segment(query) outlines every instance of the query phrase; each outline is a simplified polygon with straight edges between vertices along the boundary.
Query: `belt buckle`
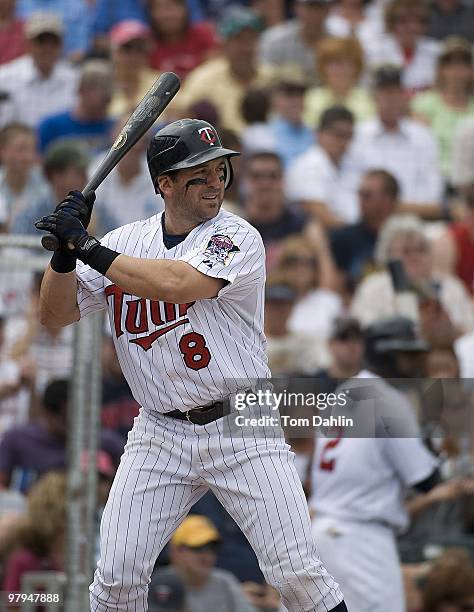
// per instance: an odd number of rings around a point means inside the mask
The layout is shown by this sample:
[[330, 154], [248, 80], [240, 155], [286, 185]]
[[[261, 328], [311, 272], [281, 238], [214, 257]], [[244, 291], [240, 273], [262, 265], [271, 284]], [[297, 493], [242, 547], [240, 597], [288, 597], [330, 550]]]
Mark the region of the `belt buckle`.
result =
[[189, 410], [185, 412], [185, 415], [188, 422], [192, 423], [191, 419], [190, 418], [190, 414], [191, 410], [190, 412]]

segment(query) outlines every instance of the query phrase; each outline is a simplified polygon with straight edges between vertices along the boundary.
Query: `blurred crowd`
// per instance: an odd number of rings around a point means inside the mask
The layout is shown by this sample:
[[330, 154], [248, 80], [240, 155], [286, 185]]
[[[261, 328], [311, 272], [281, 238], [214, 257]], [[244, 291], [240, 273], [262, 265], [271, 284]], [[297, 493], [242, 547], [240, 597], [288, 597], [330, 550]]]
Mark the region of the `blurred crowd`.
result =
[[[9, 235], [37, 235], [33, 222], [50, 211], [70, 190], [82, 188], [143, 96], [162, 71], [175, 71], [182, 79], [181, 89], [152, 130], [183, 116], [204, 119], [216, 126], [226, 147], [243, 151], [233, 162], [235, 178], [223, 206], [250, 221], [263, 236], [267, 260], [265, 326], [272, 375], [310, 378], [328, 383], [356, 376], [367, 366], [366, 329], [399, 316], [414, 320], [424, 359], [376, 373], [384, 378], [412, 376], [427, 379], [474, 379], [474, 2], [470, 0], [58, 0], [0, 0], [0, 232]], [[64, 569], [67, 382], [73, 365], [73, 328], [48, 329], [37, 322], [39, 276], [21, 269], [22, 252], [11, 245], [0, 250], [18, 264], [0, 268], [0, 582], [6, 590], [19, 590], [24, 572]], [[419, 496], [411, 491], [406, 505], [411, 524], [399, 542], [401, 557], [411, 542], [449, 532], [459, 540], [461, 549], [451, 549], [402, 565], [408, 612], [457, 612], [474, 610], [474, 548], [469, 539], [474, 534], [472, 433], [467, 424], [462, 437], [438, 437], [430, 450], [439, 463], [442, 480]], [[265, 585], [249, 545], [215, 498], [208, 494], [174, 536], [153, 577], [149, 610], [225, 611], [279, 610], [278, 596]], [[154, 190], [147, 170], [145, 138], [133, 148], [98, 189], [91, 227], [96, 236], [135, 220], [162, 213], [163, 203]], [[102, 427], [98, 459], [99, 501], [102, 506], [138, 407], [120, 370], [110, 335], [104, 330]], [[301, 478], [311, 496], [313, 442], [293, 441]], [[460, 401], [472, 409], [472, 386], [466, 385]]]

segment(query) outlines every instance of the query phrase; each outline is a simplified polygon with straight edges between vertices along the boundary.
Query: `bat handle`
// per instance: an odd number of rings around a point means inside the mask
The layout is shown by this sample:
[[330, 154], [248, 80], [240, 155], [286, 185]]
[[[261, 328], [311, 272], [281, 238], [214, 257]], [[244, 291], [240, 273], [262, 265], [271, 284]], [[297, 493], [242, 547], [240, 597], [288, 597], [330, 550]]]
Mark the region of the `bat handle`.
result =
[[[47, 234], [42, 237], [41, 242], [44, 249], [52, 252], [59, 250], [59, 246], [60, 247], [58, 238], [53, 234]], [[90, 181], [82, 191], [84, 197], [87, 197], [91, 192], [95, 190], [96, 186], [95, 181]]]
[[55, 235], [51, 234], [47, 234], [42, 237], [41, 242], [43, 248], [49, 251], [55, 251], [59, 249], [59, 241], [57, 237]]

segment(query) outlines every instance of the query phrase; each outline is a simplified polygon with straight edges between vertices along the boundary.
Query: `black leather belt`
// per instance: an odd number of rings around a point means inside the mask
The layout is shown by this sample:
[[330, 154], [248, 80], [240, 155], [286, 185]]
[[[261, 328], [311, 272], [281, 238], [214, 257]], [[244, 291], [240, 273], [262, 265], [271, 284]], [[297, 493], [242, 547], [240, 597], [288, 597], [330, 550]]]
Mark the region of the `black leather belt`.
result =
[[177, 410], [163, 414], [169, 417], [190, 422], [197, 425], [206, 425], [223, 417], [230, 413], [230, 401], [218, 401], [207, 406], [192, 409], [184, 412]]

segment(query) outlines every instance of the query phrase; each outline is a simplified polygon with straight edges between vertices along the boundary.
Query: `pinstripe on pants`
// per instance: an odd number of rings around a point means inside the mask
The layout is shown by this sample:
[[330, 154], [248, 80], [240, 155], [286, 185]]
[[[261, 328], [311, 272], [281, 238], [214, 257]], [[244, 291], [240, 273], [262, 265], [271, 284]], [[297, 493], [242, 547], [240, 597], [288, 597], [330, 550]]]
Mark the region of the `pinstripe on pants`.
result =
[[202, 427], [142, 410], [131, 432], [103, 515], [101, 527], [101, 556], [90, 590], [92, 612], [126, 611], [143, 612], [147, 609], [148, 582], [157, 556], [194, 503], [210, 488], [240, 527], [254, 548], [267, 581], [278, 589], [289, 612], [325, 612], [335, 607], [342, 599], [338, 586], [322, 566], [313, 543], [306, 500], [293, 463], [293, 455], [278, 432], [263, 438], [224, 435], [224, 427], [229, 416]]

